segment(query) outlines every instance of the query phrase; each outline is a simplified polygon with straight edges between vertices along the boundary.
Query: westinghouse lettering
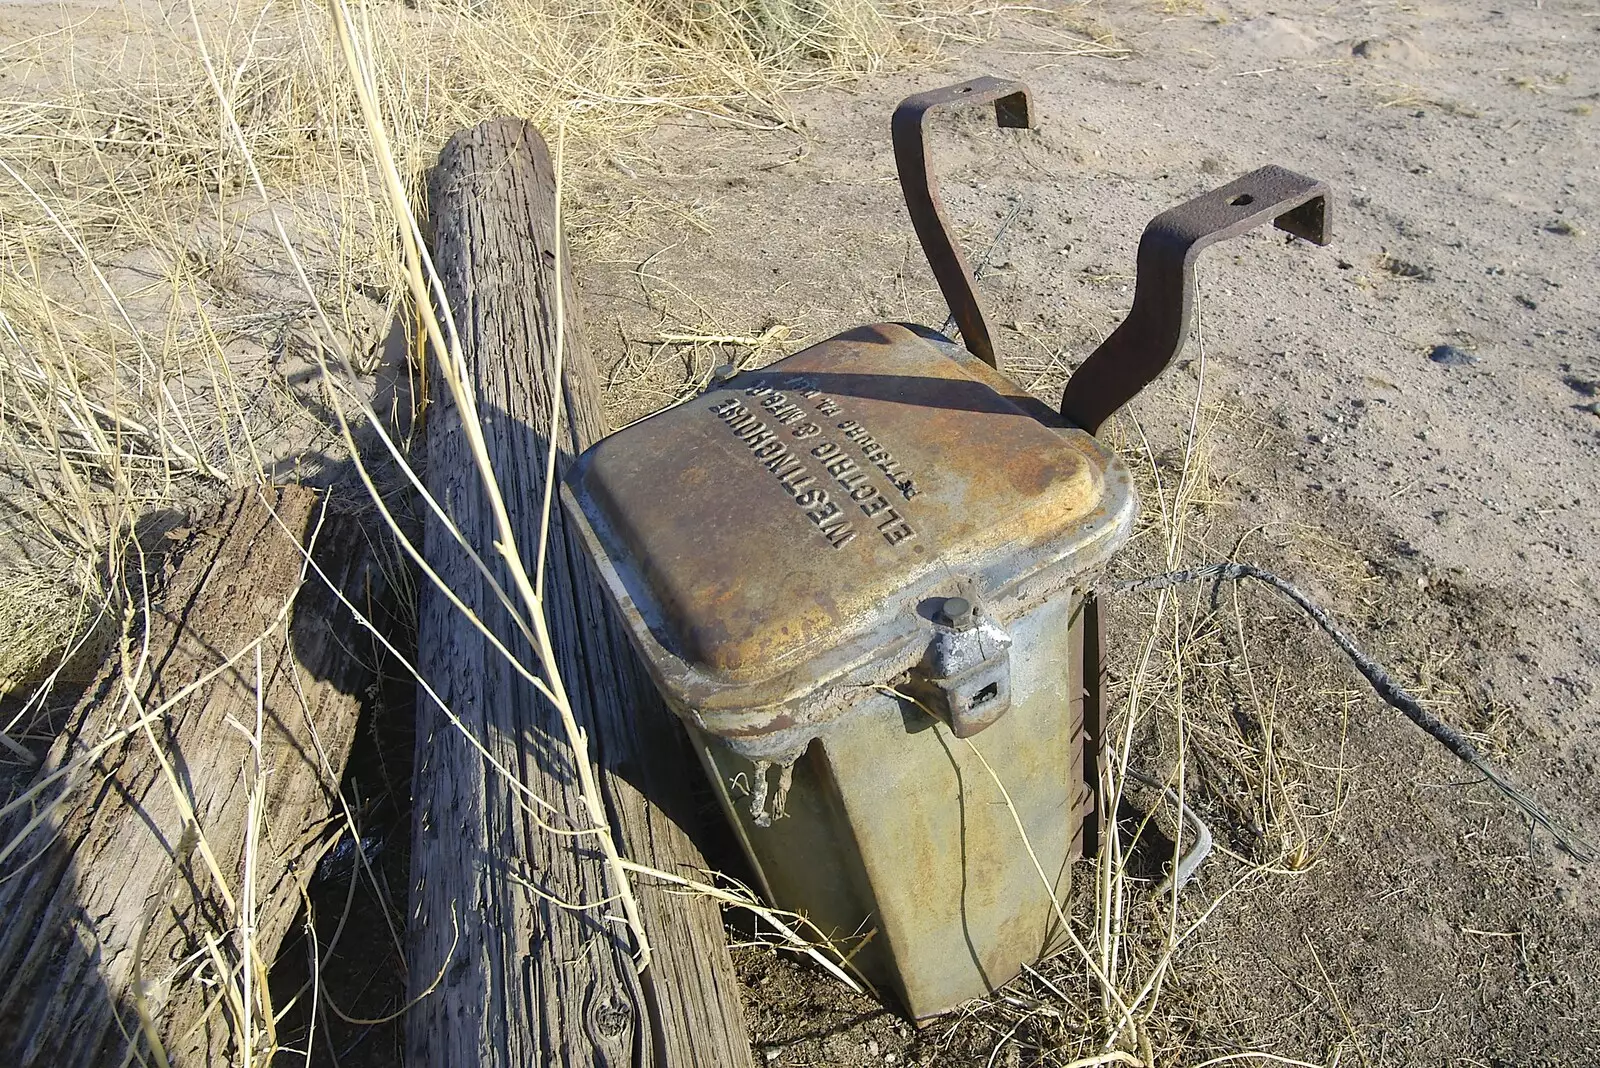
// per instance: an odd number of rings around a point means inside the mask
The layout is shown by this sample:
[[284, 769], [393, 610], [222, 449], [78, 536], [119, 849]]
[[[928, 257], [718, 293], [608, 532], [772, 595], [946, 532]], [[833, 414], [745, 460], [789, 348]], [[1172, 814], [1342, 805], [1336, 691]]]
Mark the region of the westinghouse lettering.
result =
[[804, 460], [792, 453], [776, 431], [767, 426], [763, 420], [737, 399], [730, 399], [712, 406], [711, 411], [749, 448], [751, 455], [776, 477], [777, 481], [793, 498], [795, 502], [835, 548], [841, 548], [855, 538], [856, 533], [839, 506], [830, 500], [827, 491], [814, 485], [817, 480], [807, 469]]
[[[782, 437], [784, 428], [792, 438], [807, 439], [819, 435], [822, 429], [809, 419], [805, 408], [784, 393], [764, 386], [746, 390], [754, 405], [732, 398], [713, 404], [711, 409], [750, 450], [752, 456], [768, 469], [835, 548], [841, 548], [855, 537], [855, 530], [847, 520], [845, 509], [853, 502], [891, 546], [915, 538], [915, 530], [884, 493], [870, 482], [871, 472], [830, 441], [813, 442], [809, 452], [844, 491], [837, 501], [819, 486], [802, 456], [796, 454]], [[885, 472], [908, 499], [916, 493], [909, 478], [874, 441], [862, 432], [870, 446], [856, 442], [878, 469]], [[789, 382], [802, 399], [812, 401], [818, 411], [837, 416], [840, 410], [834, 402], [801, 379]], [[778, 424], [781, 430], [768, 427], [763, 416]], [[859, 430], [859, 425], [851, 421], [840, 426]]]

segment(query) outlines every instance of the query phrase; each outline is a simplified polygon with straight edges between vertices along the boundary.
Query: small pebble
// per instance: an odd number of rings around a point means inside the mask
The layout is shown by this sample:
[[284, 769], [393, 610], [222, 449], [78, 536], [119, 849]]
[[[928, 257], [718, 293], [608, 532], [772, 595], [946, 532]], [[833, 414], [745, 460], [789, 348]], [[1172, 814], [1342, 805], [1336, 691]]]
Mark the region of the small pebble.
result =
[[1446, 366], [1466, 366], [1478, 363], [1478, 357], [1456, 346], [1441, 343], [1430, 350], [1428, 357], [1431, 361]]

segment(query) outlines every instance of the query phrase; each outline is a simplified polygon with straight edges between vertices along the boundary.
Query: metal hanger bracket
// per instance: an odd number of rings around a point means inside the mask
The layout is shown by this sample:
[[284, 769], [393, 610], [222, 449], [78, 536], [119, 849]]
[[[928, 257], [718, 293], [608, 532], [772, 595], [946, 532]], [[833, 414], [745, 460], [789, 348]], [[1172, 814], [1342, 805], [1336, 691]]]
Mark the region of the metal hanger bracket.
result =
[[1094, 434], [1106, 419], [1164, 371], [1179, 355], [1187, 338], [1193, 310], [1195, 257], [1206, 247], [1269, 222], [1286, 232], [1324, 246], [1331, 238], [1331, 207], [1328, 187], [1324, 183], [1271, 164], [1160, 214], [1147, 225], [1139, 244], [1134, 304], [1127, 317], [1072, 375], [1062, 396], [1062, 416]]
[[1032, 128], [1030, 91], [1020, 82], [990, 77], [982, 77], [963, 83], [910, 96], [897, 105], [891, 124], [893, 145], [899, 178], [912, 224], [967, 349], [990, 366], [997, 366], [994, 346], [970, 270], [945, 221], [932, 171], [924, 125], [926, 114], [939, 107], [994, 102], [997, 125], [1007, 128]]

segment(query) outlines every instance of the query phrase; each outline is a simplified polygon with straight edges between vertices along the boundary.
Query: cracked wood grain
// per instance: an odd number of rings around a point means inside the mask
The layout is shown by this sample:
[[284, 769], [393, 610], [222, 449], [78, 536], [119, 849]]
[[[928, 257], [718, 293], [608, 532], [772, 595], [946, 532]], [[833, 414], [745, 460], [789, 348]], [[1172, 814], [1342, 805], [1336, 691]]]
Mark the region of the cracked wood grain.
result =
[[[412, 1068], [519, 1065], [742, 1066], [752, 1064], [738, 991], [716, 904], [643, 884], [636, 887], [655, 961], [642, 975], [635, 972], [625, 925], [605, 902], [614, 892], [593, 839], [549, 833], [537, 823], [520, 789], [509, 784], [424, 693], [419, 695], [409, 971], [415, 997], [439, 974], [443, 980], [407, 1016], [407, 1054]], [[555, 178], [539, 132], [522, 120], [496, 119], [453, 137], [430, 180], [434, 258], [456, 320], [490, 456], [530, 571], [537, 551], [555, 388]], [[587, 733], [620, 851], [637, 862], [689, 876], [707, 866], [685, 831], [697, 817], [688, 791], [694, 758], [641, 668], [558, 505], [554, 510], [545, 577], [545, 607], [557, 659], [579, 723]], [[419, 666], [433, 688], [492, 755], [561, 814], [541, 819], [577, 828], [588, 825], [558, 716], [430, 584], [419, 596]], [[427, 421], [427, 485], [507, 589], [510, 583], [495, 559], [493, 523], [455, 406], [435, 372]], [[557, 471], [605, 432], [599, 389], [584, 348], [570, 268], [563, 282], [565, 333]], [[430, 515], [423, 551], [432, 567], [525, 664], [537, 660], [464, 552]]]
[[[0, 1062], [18, 1067], [87, 1068], [123, 1063], [159, 1063], [142, 1033], [135, 1000], [142, 994], [169, 1063], [177, 1067], [234, 1064], [241, 1024], [222, 1006], [204, 942], [216, 938], [230, 966], [238, 962], [237, 918], [200, 855], [196, 824], [224, 876], [234, 903], [242, 901], [248, 802], [255, 780], [254, 728], [259, 687], [262, 710], [261, 764], [265, 783], [256, 858], [256, 954], [264, 974], [302, 905], [302, 891], [332, 836], [340, 778], [355, 734], [360, 696], [372, 679], [353, 620], [319, 579], [301, 583], [304, 547], [320, 522], [319, 545], [338, 542], [323, 564], [326, 574], [358, 605], [374, 591], [374, 556], [354, 522], [322, 517], [318, 495], [307, 488], [246, 489], [200, 523], [174, 556], [130, 655], [105, 666], [52, 748], [41, 775], [75, 764], [83, 768], [40, 795], [36, 805], [52, 809], [0, 866]], [[150, 728], [93, 752], [143, 710], [152, 710], [174, 701]], [[189, 821], [157, 759], [152, 736], [181, 786], [195, 821]], [[11, 818], [0, 836], [9, 843], [40, 809]], [[145, 670], [129, 680], [123, 664], [138, 664], [141, 640], [149, 645]], [[252, 642], [262, 636], [259, 686]], [[135, 708], [122, 699], [130, 687], [140, 698]]]

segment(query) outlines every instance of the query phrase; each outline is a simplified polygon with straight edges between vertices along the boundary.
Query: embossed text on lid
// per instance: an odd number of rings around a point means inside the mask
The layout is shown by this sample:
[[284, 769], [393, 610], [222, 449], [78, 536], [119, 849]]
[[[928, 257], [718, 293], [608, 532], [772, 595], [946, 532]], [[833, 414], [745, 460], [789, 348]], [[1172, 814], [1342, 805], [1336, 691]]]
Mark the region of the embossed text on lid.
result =
[[1053, 430], [993, 386], [998, 376], [952, 357], [899, 326], [875, 326], [852, 331], [755, 372], [743, 373], [704, 395], [607, 438], [588, 455], [577, 485], [579, 498], [658, 642], [692, 666], [734, 681], [768, 676], [910, 608], [908, 598], [942, 576], [971, 575], [1060, 546], [1056, 557], [1071, 554], [1073, 533], [1102, 502], [1104, 474], [1076, 433]]

